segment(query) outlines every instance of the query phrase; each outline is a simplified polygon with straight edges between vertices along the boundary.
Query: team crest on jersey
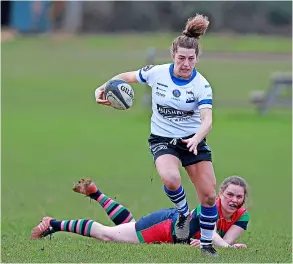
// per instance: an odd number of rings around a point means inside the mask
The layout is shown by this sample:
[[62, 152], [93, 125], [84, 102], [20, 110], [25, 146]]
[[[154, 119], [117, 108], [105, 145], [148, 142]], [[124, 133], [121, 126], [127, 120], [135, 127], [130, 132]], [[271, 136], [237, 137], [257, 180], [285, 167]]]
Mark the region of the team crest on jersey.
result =
[[177, 98], [181, 96], [181, 92], [177, 89], [176, 89], [172, 91], [173, 96]]
[[144, 67], [143, 70], [144, 72], [145, 70], [145, 72], [150, 70], [150, 69], [154, 67], [154, 65], [148, 65]]

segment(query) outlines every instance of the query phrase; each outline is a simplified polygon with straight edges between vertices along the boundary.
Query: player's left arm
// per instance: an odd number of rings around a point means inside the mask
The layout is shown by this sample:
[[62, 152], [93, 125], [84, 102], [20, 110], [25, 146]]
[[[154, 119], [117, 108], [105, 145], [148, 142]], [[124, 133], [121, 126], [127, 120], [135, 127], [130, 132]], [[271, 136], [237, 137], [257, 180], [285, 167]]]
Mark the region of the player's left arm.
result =
[[[233, 247], [233, 245], [234, 244], [230, 243], [224, 239], [217, 233], [216, 228], [216, 226], [213, 233], [213, 244], [218, 247]], [[200, 245], [200, 240], [198, 239], [191, 239], [191, 241], [190, 246], [195, 247]]]
[[212, 128], [212, 109], [210, 108], [201, 108], [200, 111], [201, 125], [195, 136], [194, 136], [197, 142], [198, 143], [202, 141], [209, 133]]
[[[248, 247], [244, 244], [235, 244], [236, 240], [243, 234], [243, 232], [247, 230], [248, 223], [250, 219], [250, 214], [246, 211], [229, 229], [226, 233], [223, 238], [217, 233], [217, 227], [216, 225], [213, 234], [213, 243], [215, 246], [224, 247], [243, 248]], [[196, 245], [196, 241], [192, 241], [192, 245]]]
[[227, 243], [231, 245], [235, 243], [238, 238], [242, 235], [245, 230], [243, 228], [236, 225], [232, 225], [226, 233], [223, 238]]
[[238, 244], [240, 243], [235, 244], [237, 238], [241, 236], [241, 235], [245, 230], [241, 227], [236, 225], [232, 225], [226, 233], [223, 238], [217, 233], [216, 228], [215, 229], [213, 235], [213, 244], [216, 246], [223, 247], [242, 248], [247, 248], [247, 245], [245, 244]]
[[[236, 239], [233, 241], [232, 241], [233, 239], [232, 238], [229, 242], [229, 236], [227, 240], [226, 239], [221, 237], [216, 231], [214, 231], [213, 238], [213, 243], [215, 246], [224, 247], [241, 248], [247, 248], [247, 245], [245, 244], [235, 244], [234, 242]], [[239, 237], [242, 233], [244, 231], [238, 231], [240, 230], [234, 231], [236, 230], [232, 231], [231, 231], [232, 237]], [[233, 230], [234, 229], [233, 226], [232, 226], [230, 230]], [[234, 234], [234, 235], [232, 234], [233, 232]]]
[[222, 247], [230, 247], [232, 246], [228, 243], [217, 233], [216, 228], [215, 226], [215, 229], [213, 233], [213, 243], [215, 246]]
[[209, 133], [212, 128], [212, 89], [210, 84], [204, 79], [202, 79], [200, 84], [198, 96], [198, 108], [200, 111], [201, 125], [199, 129], [194, 137], [198, 143], [202, 141]]
[[246, 210], [241, 216], [229, 229], [226, 233], [223, 238], [226, 242], [230, 244], [234, 244], [239, 237], [243, 234], [243, 232], [247, 230], [247, 227], [250, 219], [250, 215]]
[[199, 129], [193, 137], [189, 139], [183, 140], [182, 141], [187, 144], [187, 149], [188, 147], [190, 152], [194, 152], [195, 155], [197, 155], [197, 146], [209, 133], [212, 128], [212, 91], [211, 87], [208, 82], [205, 81], [204, 83], [200, 85], [199, 90], [197, 97], [198, 104], [198, 108], [200, 111], [201, 124]]

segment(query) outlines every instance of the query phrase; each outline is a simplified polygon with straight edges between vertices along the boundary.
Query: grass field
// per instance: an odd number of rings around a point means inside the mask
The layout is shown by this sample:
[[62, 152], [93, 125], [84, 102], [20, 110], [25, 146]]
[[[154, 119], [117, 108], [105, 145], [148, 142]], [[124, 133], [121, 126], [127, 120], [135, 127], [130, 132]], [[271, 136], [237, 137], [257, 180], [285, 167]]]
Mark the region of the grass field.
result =
[[[128, 207], [136, 218], [158, 209], [172, 206], [163, 191], [161, 182], [155, 171], [147, 143], [149, 132], [149, 113], [141, 103], [145, 87], [135, 85], [136, 103], [130, 111], [120, 111], [95, 105], [93, 94], [95, 88], [117, 73], [141, 67], [145, 64], [144, 56], [131, 56], [132, 46], [128, 46], [129, 38], [123, 37], [92, 37], [54, 42], [42, 38], [18, 40], [2, 45], [2, 235], [2, 262], [60, 262], [69, 263], [102, 262], [253, 262], [292, 262], [292, 139], [291, 110], [273, 110], [261, 118], [252, 107], [244, 108], [236, 106], [244, 101], [249, 107], [248, 94], [255, 89], [264, 90], [268, 88], [270, 74], [277, 71], [292, 71], [291, 61], [235, 61], [201, 60], [198, 68], [212, 84], [216, 103], [214, 109], [214, 125], [208, 140], [213, 152], [214, 165], [218, 184], [227, 176], [237, 174], [243, 176], [250, 184], [250, 197], [248, 203], [251, 219], [248, 230], [239, 241], [248, 245], [248, 249], [219, 249], [220, 257], [216, 259], [202, 258], [198, 249], [180, 245], [131, 245], [99, 242], [75, 235], [60, 233], [55, 234], [51, 240], [30, 241], [29, 237], [32, 228], [45, 214], [61, 220], [85, 218], [97, 220], [105, 224], [112, 224], [98, 205], [72, 192], [72, 183], [85, 175], [92, 177], [103, 191]], [[251, 43], [262, 42], [266, 52], [291, 52], [291, 41], [285, 39], [279, 42], [254, 37], [250, 39], [239, 38], [237, 47], [227, 39], [222, 40], [231, 51], [257, 51]], [[194, 188], [182, 169], [182, 177], [190, 207], [198, 205]], [[135, 49], [144, 52], [149, 45], [169, 45], [165, 39], [150, 43], [133, 36]], [[204, 45], [215, 51], [217, 37], [209, 37]], [[217, 108], [217, 102], [221, 102], [221, 107]], [[123, 52], [119, 53], [120, 43], [122, 48]]]

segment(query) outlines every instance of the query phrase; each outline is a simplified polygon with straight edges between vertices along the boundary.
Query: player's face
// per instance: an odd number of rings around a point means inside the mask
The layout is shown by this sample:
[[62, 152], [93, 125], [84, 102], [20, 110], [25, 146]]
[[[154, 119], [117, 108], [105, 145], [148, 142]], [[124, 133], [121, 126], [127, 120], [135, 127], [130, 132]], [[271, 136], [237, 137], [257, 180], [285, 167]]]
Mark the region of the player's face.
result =
[[179, 77], [187, 79], [191, 76], [196, 63], [196, 58], [195, 49], [188, 49], [180, 47], [179, 46], [177, 52], [173, 55], [174, 65], [174, 74], [178, 76]]
[[220, 194], [221, 201], [221, 205], [224, 210], [228, 213], [233, 213], [237, 210], [239, 205], [240, 205], [244, 202], [245, 196], [244, 188], [238, 185], [230, 184], [229, 184], [225, 190], [225, 191]]

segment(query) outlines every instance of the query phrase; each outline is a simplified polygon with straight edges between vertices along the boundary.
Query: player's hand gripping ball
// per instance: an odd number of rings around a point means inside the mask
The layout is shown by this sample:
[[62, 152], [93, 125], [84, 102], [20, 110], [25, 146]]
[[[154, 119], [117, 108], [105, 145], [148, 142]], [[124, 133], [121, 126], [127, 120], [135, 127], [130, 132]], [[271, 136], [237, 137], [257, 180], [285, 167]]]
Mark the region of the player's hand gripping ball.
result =
[[126, 82], [122, 80], [114, 79], [116, 80], [112, 80], [108, 81], [105, 87], [104, 95], [105, 99], [109, 101], [110, 102], [112, 107], [119, 110], [124, 110], [129, 109], [132, 105], [134, 101], [134, 92], [132, 87]]

